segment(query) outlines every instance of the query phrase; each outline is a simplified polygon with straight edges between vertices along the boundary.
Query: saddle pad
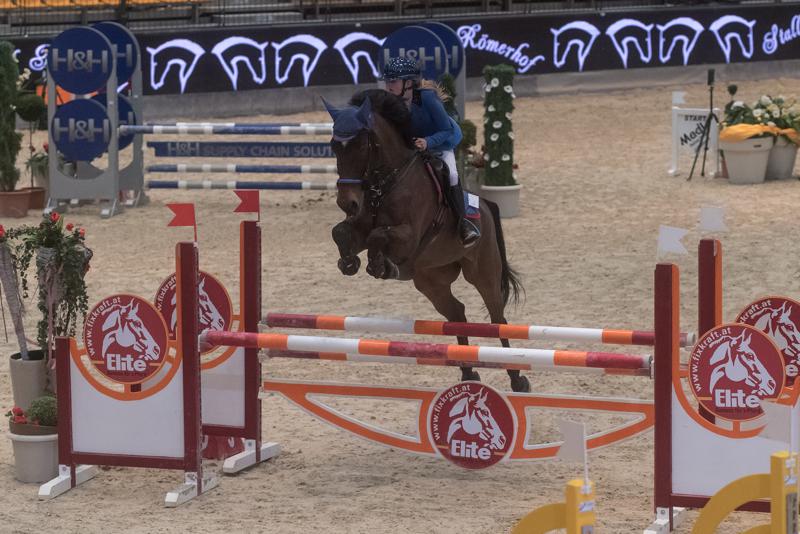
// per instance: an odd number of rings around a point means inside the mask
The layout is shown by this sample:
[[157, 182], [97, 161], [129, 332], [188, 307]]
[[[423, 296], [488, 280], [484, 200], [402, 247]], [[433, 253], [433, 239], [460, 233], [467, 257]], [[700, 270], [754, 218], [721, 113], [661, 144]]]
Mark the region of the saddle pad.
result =
[[464, 199], [466, 216], [471, 219], [480, 219], [479, 200], [480, 200], [478, 196], [468, 192], [464, 190]]

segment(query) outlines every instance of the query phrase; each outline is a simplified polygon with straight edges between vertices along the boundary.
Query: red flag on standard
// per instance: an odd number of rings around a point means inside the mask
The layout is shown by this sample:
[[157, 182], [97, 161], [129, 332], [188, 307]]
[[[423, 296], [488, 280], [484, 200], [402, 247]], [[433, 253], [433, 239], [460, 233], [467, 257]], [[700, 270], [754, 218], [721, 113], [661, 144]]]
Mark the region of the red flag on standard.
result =
[[166, 205], [174, 214], [173, 218], [167, 226], [186, 226], [193, 227], [195, 242], [197, 241], [197, 230], [195, 214], [194, 204], [190, 203], [175, 203]]
[[240, 203], [234, 212], [241, 213], [255, 213], [259, 214], [259, 220], [260, 218], [260, 190], [234, 190], [234, 193], [240, 198]]

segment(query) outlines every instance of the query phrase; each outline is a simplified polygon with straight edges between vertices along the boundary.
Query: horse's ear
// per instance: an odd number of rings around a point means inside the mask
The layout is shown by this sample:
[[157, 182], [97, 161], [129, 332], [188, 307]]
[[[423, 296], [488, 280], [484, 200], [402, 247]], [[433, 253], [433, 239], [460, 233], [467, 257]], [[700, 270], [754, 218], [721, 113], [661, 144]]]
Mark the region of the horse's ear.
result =
[[334, 121], [336, 121], [337, 117], [340, 115], [342, 110], [336, 108], [332, 105], [323, 97], [319, 96], [326, 110]]
[[373, 117], [371, 100], [368, 96], [362, 103], [357, 112], [357, 116], [360, 122], [368, 129], [372, 129], [373, 123]]
[[116, 322], [120, 314], [119, 309], [111, 308], [114, 310], [109, 312], [102, 326], [102, 331], [105, 331], [112, 327]]

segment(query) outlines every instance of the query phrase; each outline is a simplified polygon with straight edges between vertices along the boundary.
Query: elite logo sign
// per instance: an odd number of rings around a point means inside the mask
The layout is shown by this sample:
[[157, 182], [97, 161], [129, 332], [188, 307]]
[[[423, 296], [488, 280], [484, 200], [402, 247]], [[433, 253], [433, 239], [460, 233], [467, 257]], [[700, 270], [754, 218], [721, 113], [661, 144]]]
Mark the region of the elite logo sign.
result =
[[156, 374], [163, 364], [168, 350], [168, 333], [163, 318], [153, 305], [141, 298], [131, 295], [120, 294], [111, 296], [98, 303], [90, 312], [84, 325], [84, 343], [89, 357], [97, 370], [112, 381], [127, 384], [138, 384]]
[[[201, 271], [199, 275], [198, 294], [200, 315], [199, 319], [201, 332], [207, 330], [229, 330], [232, 320], [232, 305], [228, 294], [224, 287], [218, 279], [211, 275]], [[155, 296], [155, 306], [168, 321], [170, 339], [174, 339], [177, 325], [176, 280], [175, 274], [171, 274], [160, 286]], [[212, 352], [216, 348], [212, 348], [204, 353]]]
[[434, 446], [442, 456], [459, 466], [471, 469], [479, 469], [491, 466], [502, 460], [508, 452], [513, 442], [516, 424], [511, 409], [502, 395], [492, 388], [477, 382], [463, 382], [441, 392], [434, 400], [428, 419], [429, 432]]
[[786, 385], [791, 385], [800, 372], [800, 303], [791, 299], [783, 297], [766, 297], [750, 304], [739, 315], [735, 321], [753, 326], [769, 336], [775, 343], [782, 354], [784, 362], [786, 378]]
[[689, 364], [689, 376], [691, 389], [698, 402], [716, 416], [729, 421], [744, 421], [754, 419], [762, 414], [761, 399], [775, 399], [781, 395], [785, 381], [783, 358], [773, 341], [756, 328], [743, 324], [727, 324], [715, 328], [704, 335], [694, 347]]

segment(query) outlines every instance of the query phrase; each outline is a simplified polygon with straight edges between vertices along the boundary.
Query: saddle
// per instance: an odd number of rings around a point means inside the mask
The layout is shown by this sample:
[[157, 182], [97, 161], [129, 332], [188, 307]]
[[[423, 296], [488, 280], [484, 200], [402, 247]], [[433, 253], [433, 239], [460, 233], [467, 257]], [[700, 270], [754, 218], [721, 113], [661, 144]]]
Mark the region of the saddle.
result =
[[[428, 173], [429, 178], [433, 181], [437, 192], [439, 204], [449, 208], [457, 214], [465, 212], [467, 218], [472, 219], [476, 224], [480, 217], [480, 213], [477, 203], [477, 197], [465, 191], [463, 199], [456, 200], [451, 194], [448, 194], [450, 188], [449, 181], [450, 170], [447, 164], [439, 157], [426, 151], [422, 153], [422, 158]], [[462, 201], [464, 206], [461, 210], [451, 204], [459, 200]], [[471, 195], [475, 201], [474, 207], [469, 201]]]
[[442, 159], [429, 152], [425, 151], [420, 154], [428, 172], [428, 176], [433, 181], [438, 197], [438, 203], [441, 205], [446, 205], [446, 195], [444, 195], [445, 188], [449, 186], [449, 169]]

